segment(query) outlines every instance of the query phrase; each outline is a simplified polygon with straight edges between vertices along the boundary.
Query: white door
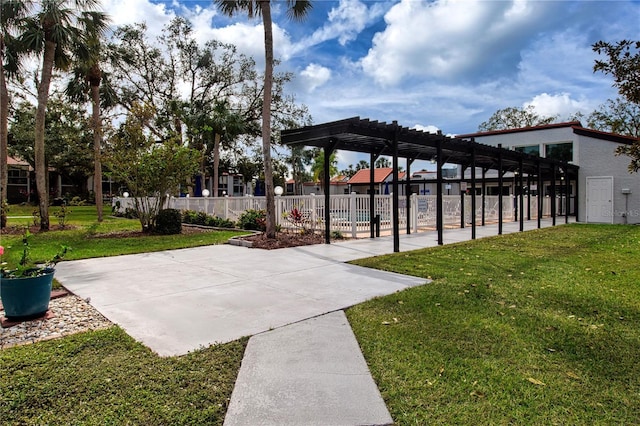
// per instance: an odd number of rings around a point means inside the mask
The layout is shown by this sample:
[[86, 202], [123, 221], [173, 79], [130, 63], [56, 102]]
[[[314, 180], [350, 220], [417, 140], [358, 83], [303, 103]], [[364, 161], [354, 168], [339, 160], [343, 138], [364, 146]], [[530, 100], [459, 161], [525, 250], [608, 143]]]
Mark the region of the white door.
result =
[[587, 198], [586, 202], [587, 212], [586, 223], [613, 223], [613, 177], [587, 177]]

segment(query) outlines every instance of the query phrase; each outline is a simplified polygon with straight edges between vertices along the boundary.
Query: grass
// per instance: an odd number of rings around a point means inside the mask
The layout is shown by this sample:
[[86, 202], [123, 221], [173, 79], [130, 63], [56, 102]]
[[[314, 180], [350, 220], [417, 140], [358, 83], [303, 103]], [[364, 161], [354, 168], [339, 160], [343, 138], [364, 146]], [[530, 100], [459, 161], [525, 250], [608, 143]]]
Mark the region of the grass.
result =
[[637, 424], [640, 415], [640, 226], [570, 225], [406, 253], [377, 257], [354, 262], [360, 265], [434, 279], [432, 283], [371, 301], [350, 309], [347, 314], [374, 377], [395, 421], [400, 425], [455, 424]]
[[[54, 340], [0, 351], [0, 417], [2, 424], [85, 424], [92, 425], [115, 424], [218, 424], [222, 424], [244, 351], [246, 339], [202, 349], [181, 357], [161, 358], [131, 338], [118, 326], [107, 330], [83, 333]], [[70, 212], [66, 219], [70, 229], [33, 234], [30, 243], [32, 261], [40, 262], [51, 258], [63, 244], [71, 247], [67, 260], [146, 252], [224, 243], [231, 236], [245, 233], [236, 231], [218, 231], [183, 235], [163, 236], [149, 235], [132, 237], [100, 238], [109, 233], [141, 230], [139, 221], [108, 217], [101, 223], [97, 223], [95, 206], [69, 207]], [[34, 223], [31, 214], [34, 208], [27, 206], [10, 206], [9, 226], [27, 226]], [[19, 248], [22, 236], [18, 235], [1, 235], [2, 246]], [[20, 249], [7, 251], [3, 257], [11, 266], [18, 263]], [[51, 207], [51, 227], [58, 224], [54, 214], [59, 208]]]
[[[225, 243], [232, 236], [244, 234], [247, 232], [230, 230], [176, 235], [150, 235], [113, 238], [104, 238], [106, 234], [128, 231], [141, 231], [140, 221], [106, 216], [101, 224], [96, 221], [97, 214], [94, 206], [71, 206], [66, 222], [70, 229], [33, 234], [30, 240], [30, 255], [33, 262], [43, 262], [52, 258], [60, 249], [63, 244], [71, 248], [64, 260], [73, 260], [175, 249]], [[27, 226], [34, 223], [30, 216], [34, 207], [22, 206], [10, 206], [8, 226]], [[22, 235], [1, 235], [2, 246], [18, 248], [21, 244]], [[7, 250], [3, 259], [10, 267], [17, 264], [21, 254], [19, 249]], [[61, 208], [50, 207], [50, 221], [52, 228], [57, 225], [57, 219], [53, 214]], [[105, 207], [105, 213], [109, 214], [109, 209]]]
[[0, 416], [3, 424], [39, 425], [44, 424], [71, 424], [102, 425], [106, 424], [189, 425], [201, 424], [222, 425], [246, 343], [246, 339], [202, 349], [180, 357], [161, 358], [131, 338], [118, 326], [106, 330], [83, 333], [55, 340], [0, 351], [0, 363], [2, 370], [0, 377]]
[[[640, 227], [571, 225], [362, 260], [356, 264], [434, 279], [428, 284], [352, 307], [346, 312], [371, 370], [397, 425], [457, 424], [637, 424], [640, 417], [640, 253]], [[205, 348], [181, 357], [160, 358], [116, 327], [0, 351], [0, 418], [8, 424], [222, 424], [247, 339]], [[143, 237], [130, 241], [94, 238], [101, 233], [139, 229], [138, 222], [109, 218], [97, 225], [90, 207], [73, 207], [69, 220], [77, 229], [34, 235], [33, 252], [37, 257], [52, 254], [60, 242], [73, 246], [72, 259], [207, 243], [182, 237]]]

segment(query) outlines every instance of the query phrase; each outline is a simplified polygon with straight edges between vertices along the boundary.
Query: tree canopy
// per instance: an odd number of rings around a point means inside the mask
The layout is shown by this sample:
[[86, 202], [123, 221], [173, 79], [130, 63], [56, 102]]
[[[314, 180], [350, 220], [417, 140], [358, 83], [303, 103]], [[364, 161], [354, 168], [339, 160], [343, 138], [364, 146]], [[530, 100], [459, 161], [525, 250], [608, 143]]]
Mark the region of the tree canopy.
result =
[[480, 124], [478, 128], [479, 131], [487, 131], [502, 130], [538, 126], [553, 123], [557, 118], [557, 116], [542, 116], [537, 113], [531, 104], [526, 107], [509, 107], [497, 110], [488, 120]]
[[[593, 50], [600, 55], [606, 55], [605, 59], [595, 61], [594, 72], [600, 71], [607, 75], [613, 76], [614, 80], [613, 85], [618, 88], [619, 93], [628, 103], [620, 100], [616, 101], [610, 101], [603, 107], [593, 113], [589, 118], [596, 125], [639, 138], [638, 132], [640, 117], [640, 41], [623, 40], [616, 43], [600, 41], [593, 45]], [[640, 138], [634, 144], [617, 147], [616, 154], [629, 156], [631, 161], [628, 167], [630, 172], [638, 172], [640, 168]]]
[[139, 104], [133, 104], [126, 120], [111, 138], [105, 154], [105, 165], [109, 168], [111, 176], [116, 180], [126, 184], [133, 197], [136, 211], [141, 223], [143, 231], [150, 232], [154, 230], [157, 213], [163, 208], [166, 196], [175, 192], [183, 185], [187, 185], [190, 178], [198, 171], [201, 158], [201, 152], [182, 145], [177, 137], [159, 142], [153, 137], [145, 133], [148, 122], [154, 119], [155, 111], [153, 107]]
[[595, 61], [594, 72], [600, 71], [614, 78], [614, 86], [618, 88], [620, 94], [630, 102], [640, 105], [640, 41], [623, 40], [616, 43], [612, 43], [603, 41], [599, 41], [593, 45], [593, 51], [601, 55], [605, 55], [606, 59], [599, 59]]

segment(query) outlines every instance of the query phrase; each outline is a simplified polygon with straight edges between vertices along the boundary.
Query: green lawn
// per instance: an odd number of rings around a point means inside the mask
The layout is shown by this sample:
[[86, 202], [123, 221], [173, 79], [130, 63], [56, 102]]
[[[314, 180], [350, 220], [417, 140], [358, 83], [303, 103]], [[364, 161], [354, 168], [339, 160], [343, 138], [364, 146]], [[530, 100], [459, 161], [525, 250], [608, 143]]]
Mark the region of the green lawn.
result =
[[356, 261], [360, 265], [434, 279], [432, 283], [359, 305], [348, 311], [348, 317], [376, 381], [395, 421], [400, 425], [453, 424], [638, 424], [640, 417], [640, 231], [638, 226], [607, 226], [571, 225]]
[[[349, 308], [347, 314], [374, 377], [397, 425], [456, 424], [638, 424], [640, 413], [640, 227], [570, 225], [358, 261], [353, 263], [434, 279], [431, 283]], [[7, 424], [222, 424], [247, 339], [195, 351], [182, 357], [159, 358], [116, 327], [0, 351], [0, 419]], [[184, 238], [144, 237], [131, 242], [114, 238], [100, 246], [96, 234], [139, 228], [138, 222], [110, 218], [98, 226], [87, 207], [74, 209], [70, 219], [84, 217], [74, 230], [34, 235], [33, 248], [43, 256], [61, 242], [74, 246], [73, 258], [98, 256], [208, 243]]]
[[[110, 209], [105, 206], [104, 222], [98, 223], [95, 206], [71, 206], [66, 221], [69, 229], [33, 234], [30, 240], [30, 255], [33, 262], [43, 262], [52, 258], [60, 249], [63, 244], [71, 248], [64, 260], [72, 260], [175, 249], [225, 243], [232, 236], [246, 234], [246, 232], [234, 230], [178, 235], [150, 235], [130, 237], [104, 238], [107, 234], [128, 231], [141, 231], [140, 221], [108, 216]], [[20, 256], [21, 235], [2, 235], [1, 242], [5, 248], [10, 247], [15, 249], [7, 250], [4, 260], [11, 266], [18, 263]], [[33, 223], [30, 214], [34, 207], [24, 206], [10, 206], [8, 226], [25, 226]], [[61, 209], [58, 207], [50, 207], [50, 222], [52, 230], [58, 226], [57, 218], [53, 214]]]
[[[0, 351], [0, 424], [88, 424], [92, 425], [115, 424], [175, 425], [222, 424], [244, 351], [246, 339], [202, 349], [181, 357], [161, 358], [128, 336], [121, 328], [115, 326], [107, 330], [84, 333], [50, 341]], [[106, 217], [101, 224], [96, 221], [95, 206], [72, 207], [66, 221], [70, 229], [33, 234], [30, 243], [32, 261], [43, 261], [52, 257], [64, 243], [72, 248], [65, 259], [76, 259], [145, 252], [224, 243], [232, 236], [246, 233], [241, 231], [217, 231], [187, 235], [159, 236], [153, 235], [124, 238], [104, 238], [105, 234], [126, 231], [138, 231], [142, 228], [137, 220]], [[34, 206], [11, 206], [8, 226], [24, 226], [34, 223], [31, 216]], [[6, 248], [11, 247], [2, 259], [16, 265], [20, 255], [21, 236], [2, 234], [0, 242]], [[60, 209], [52, 206], [50, 213], [52, 229], [59, 225], [53, 213]]]
[[131, 338], [118, 326], [106, 330], [83, 333], [55, 340], [0, 351], [0, 423], [7, 425], [70, 425], [74, 424], [93, 425], [222, 425], [230, 397], [245, 348], [246, 339], [202, 349], [180, 357], [161, 358]]

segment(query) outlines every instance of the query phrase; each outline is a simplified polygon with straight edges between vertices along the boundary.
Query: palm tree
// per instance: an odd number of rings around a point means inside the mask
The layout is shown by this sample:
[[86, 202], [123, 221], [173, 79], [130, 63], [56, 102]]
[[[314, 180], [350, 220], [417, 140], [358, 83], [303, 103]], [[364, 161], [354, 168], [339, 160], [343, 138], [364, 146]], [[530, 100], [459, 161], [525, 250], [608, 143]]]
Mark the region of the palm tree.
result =
[[86, 37], [81, 28], [82, 19], [92, 14], [92, 25], [101, 31], [107, 28], [107, 18], [105, 14], [94, 10], [99, 4], [99, 0], [40, 0], [41, 8], [26, 20], [22, 28], [23, 32], [21, 39], [27, 49], [35, 54], [42, 54], [42, 67], [40, 79], [38, 83], [38, 103], [36, 113], [35, 140], [34, 144], [36, 184], [38, 194], [41, 223], [40, 230], [49, 230], [48, 206], [49, 202], [48, 173], [45, 161], [45, 114], [54, 67], [61, 70], [67, 70], [72, 63], [71, 49], [77, 45], [78, 41]]
[[14, 33], [20, 25], [20, 21], [28, 14], [31, 7], [31, 1], [24, 0], [18, 1], [4, 1], [0, 2], [0, 205], [0, 228], [5, 228], [7, 219], [6, 211], [3, 204], [7, 197], [8, 171], [7, 163], [8, 149], [8, 123], [9, 95], [7, 85], [7, 79], [9, 75], [17, 73], [19, 69], [21, 51]]
[[[264, 31], [265, 57], [264, 94], [262, 109], [262, 145], [264, 165], [265, 189], [267, 203], [266, 210], [266, 238], [275, 238], [276, 229], [275, 222], [275, 201], [274, 197], [273, 168], [271, 157], [271, 108], [273, 77], [273, 67], [274, 63], [271, 6], [271, 0], [213, 0], [223, 13], [229, 16], [245, 11], [249, 17], [262, 16]], [[287, 8], [287, 15], [291, 19], [300, 21], [308, 14], [312, 3], [308, 0], [285, 0]]]
[[[314, 158], [311, 170], [313, 174], [314, 181], [319, 182], [320, 186], [324, 193], [325, 189], [324, 185], [325, 181], [325, 173], [324, 175], [325, 167], [325, 158], [323, 150], [319, 150]], [[338, 173], [336, 152], [335, 151], [330, 154], [329, 159], [329, 178], [333, 177]]]
[[101, 105], [108, 107], [114, 106], [115, 101], [109, 90], [103, 91], [102, 97], [100, 87], [103, 80], [103, 75], [100, 65], [101, 59], [101, 39], [105, 28], [103, 22], [107, 18], [96, 12], [85, 13], [79, 19], [82, 29], [83, 38], [75, 40], [76, 61], [73, 72], [74, 78], [70, 80], [66, 89], [67, 95], [74, 101], [83, 102], [87, 100], [88, 91], [92, 106], [92, 118], [94, 161], [94, 192], [98, 219], [99, 223], [103, 221], [102, 165], [101, 158], [102, 132]]

